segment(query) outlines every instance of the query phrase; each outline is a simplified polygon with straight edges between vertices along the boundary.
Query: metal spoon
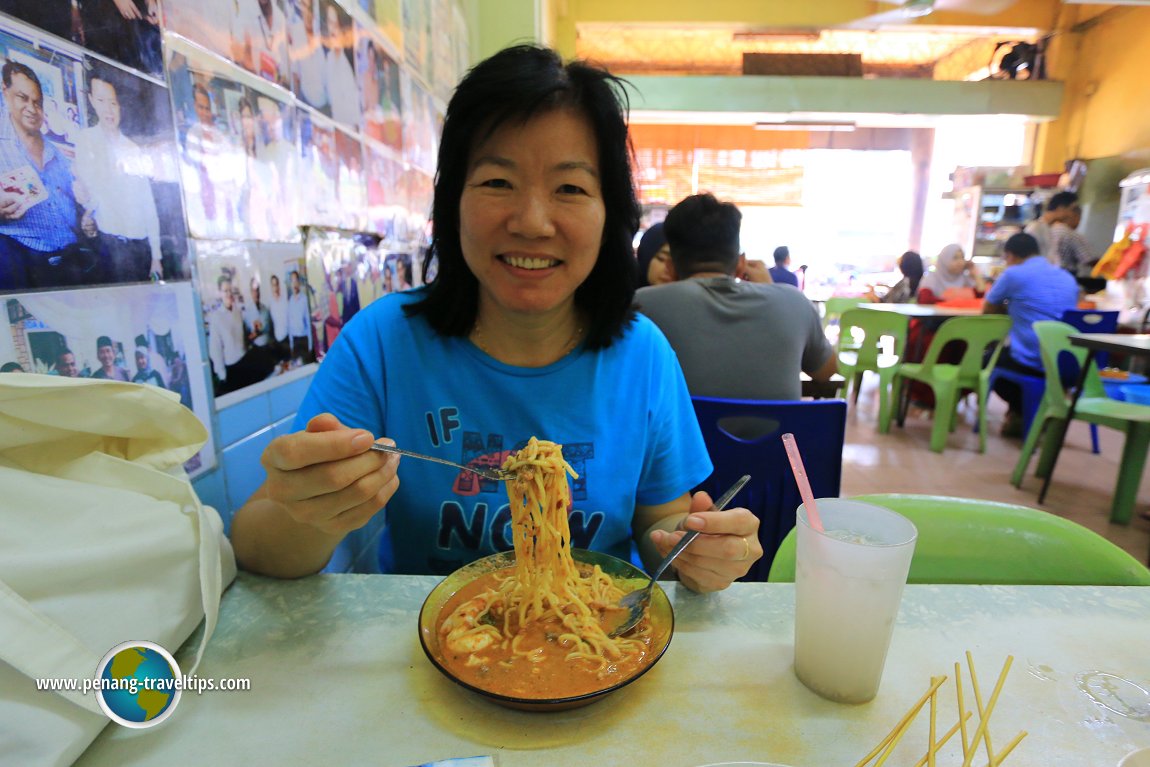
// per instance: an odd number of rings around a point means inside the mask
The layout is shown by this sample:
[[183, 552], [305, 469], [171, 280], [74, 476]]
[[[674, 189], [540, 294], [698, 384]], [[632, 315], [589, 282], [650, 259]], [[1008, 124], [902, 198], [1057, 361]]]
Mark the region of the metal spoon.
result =
[[393, 453], [419, 459], [431, 461], [443, 464], [476, 474], [487, 479], [498, 481], [506, 481], [515, 477], [515, 473], [490, 467], [463, 465], [451, 461], [410, 451], [381, 443], [373, 443], [370, 449], [382, 452]]
[[[625, 616], [621, 623], [608, 632], [608, 636], [615, 637], [628, 632], [642, 620], [656, 581], [670, 564], [700, 533], [693, 530], [686, 533], [658, 566], [648, 583], [643, 587], [624, 595], [617, 606], [625, 611]], [[726, 506], [750, 479], [750, 475], [744, 475], [716, 501], [711, 510], [718, 511], [723, 510]]]

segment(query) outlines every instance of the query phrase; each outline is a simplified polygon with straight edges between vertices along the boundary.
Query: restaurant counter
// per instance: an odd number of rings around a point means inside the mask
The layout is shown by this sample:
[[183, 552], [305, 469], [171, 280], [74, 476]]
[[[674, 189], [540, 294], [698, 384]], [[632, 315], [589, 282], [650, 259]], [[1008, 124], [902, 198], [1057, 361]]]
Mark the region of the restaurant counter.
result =
[[[1135, 748], [1150, 742], [1150, 588], [1096, 587], [911, 585], [906, 588], [878, 698], [865, 705], [840, 705], [821, 699], [798, 682], [792, 670], [794, 589], [790, 584], [739, 583], [719, 594], [697, 595], [672, 582], [666, 586], [675, 608], [676, 626], [669, 650], [647, 675], [605, 699], [584, 708], [554, 713], [528, 713], [499, 708], [448, 681], [425, 659], [415, 628], [422, 601], [439, 579], [425, 576], [324, 575], [282, 582], [242, 573], [223, 599], [220, 622], [197, 673], [200, 678], [249, 678], [252, 687], [246, 692], [185, 692], [170, 718], [152, 730], [130, 730], [111, 723], [77, 763], [83, 767], [170, 764], [366, 765], [403, 767], [453, 757], [492, 755], [496, 765], [688, 767], [735, 760], [774, 762], [800, 767], [851, 767], [878, 744], [929, 687], [932, 674], [952, 677], [940, 690], [939, 733], [955, 722], [953, 664], [972, 652], [985, 702], [1009, 653], [1015, 660], [989, 723], [996, 749], [1025, 729], [1029, 734], [1005, 761], [1007, 767], [1110, 767]], [[925, 708], [887, 765], [911, 766], [926, 752], [928, 716]], [[964, 661], [966, 706], [975, 708]]]

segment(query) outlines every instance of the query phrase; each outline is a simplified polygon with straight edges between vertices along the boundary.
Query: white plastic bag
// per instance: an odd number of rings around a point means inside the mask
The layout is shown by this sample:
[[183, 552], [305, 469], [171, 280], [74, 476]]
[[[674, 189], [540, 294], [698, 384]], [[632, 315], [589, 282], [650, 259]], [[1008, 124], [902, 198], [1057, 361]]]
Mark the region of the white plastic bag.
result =
[[107, 381], [26, 374], [0, 374], [0, 765], [60, 765], [72, 763], [109, 722], [92, 694], [38, 691], [37, 678], [92, 679], [103, 656], [118, 643], [136, 640], [152, 641], [174, 652], [203, 620], [207, 622], [196, 662], [215, 626], [221, 591], [235, 576], [235, 561], [217, 513], [199, 502], [181, 466], [205, 443], [206, 429], [173, 393], [155, 387]]

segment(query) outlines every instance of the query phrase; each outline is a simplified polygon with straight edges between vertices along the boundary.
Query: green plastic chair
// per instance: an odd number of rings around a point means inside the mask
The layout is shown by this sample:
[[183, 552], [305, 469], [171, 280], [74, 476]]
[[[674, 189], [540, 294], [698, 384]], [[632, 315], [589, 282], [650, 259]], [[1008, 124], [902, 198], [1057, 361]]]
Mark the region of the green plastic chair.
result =
[[[900, 428], [905, 423], [906, 403], [902, 394], [908, 380], [918, 380], [930, 386], [935, 396], [934, 422], [930, 440], [930, 450], [943, 453], [949, 433], [955, 429], [957, 406], [962, 390], [973, 390], [978, 398], [979, 453], [986, 451], [986, 405], [989, 389], [989, 379], [1011, 324], [1011, 319], [1005, 315], [979, 315], [949, 318], [942, 324], [932, 340], [921, 363], [904, 362], [894, 377], [893, 387], [898, 407], [898, 421]], [[957, 363], [939, 363], [938, 358], [943, 348], [951, 341], [964, 341], [965, 347], [961, 360]], [[994, 349], [984, 363], [987, 348], [993, 345]]]
[[[1110, 521], [1121, 524], [1129, 523], [1136, 503], [1139, 486], [1150, 445], [1150, 406], [1115, 400], [1108, 398], [1096, 366], [1092, 363], [1083, 386], [1083, 392], [1077, 403], [1074, 418], [1089, 423], [1113, 428], [1126, 434], [1115, 491], [1113, 496]], [[1044, 478], [1049, 474], [1054, 451], [1069, 410], [1069, 397], [1058, 372], [1063, 355], [1070, 354], [1080, 367], [1087, 353], [1085, 349], [1070, 345], [1069, 336], [1082, 332], [1071, 325], [1055, 321], [1037, 321], [1033, 326], [1039, 341], [1043, 365], [1046, 372], [1044, 396], [1025, 440], [1011, 480], [1016, 487], [1020, 486], [1030, 460], [1044, 433], [1043, 446], [1036, 469], [1036, 476]]]
[[[891, 509], [907, 517], [919, 530], [908, 578], [909, 583], [943, 584], [1084, 585], [1150, 586], [1150, 571], [1130, 554], [1100, 535], [1072, 521], [1025, 506], [982, 500], [928, 495], [872, 494], [853, 498]], [[768, 575], [768, 582], [794, 582], [795, 573], [795, 530], [791, 531], [778, 548]]]
[[839, 319], [844, 312], [857, 307], [864, 303], [869, 303], [868, 299], [863, 297], [830, 297], [824, 301], [823, 326], [824, 330], [835, 321]]
[[[908, 319], [905, 315], [856, 308], [846, 310], [840, 317], [839, 324], [840, 332], [837, 352], [839, 373], [847, 380], [847, 396], [853, 387], [853, 402], [857, 404], [863, 373], [869, 370], [879, 375], [879, 404], [878, 423], [880, 434], [889, 431], [889, 417], [891, 384], [902, 363], [905, 351], [908, 331]], [[892, 351], [888, 353], [882, 351], [879, 340], [885, 336], [893, 339]], [[856, 328], [861, 332], [861, 340], [852, 332]]]

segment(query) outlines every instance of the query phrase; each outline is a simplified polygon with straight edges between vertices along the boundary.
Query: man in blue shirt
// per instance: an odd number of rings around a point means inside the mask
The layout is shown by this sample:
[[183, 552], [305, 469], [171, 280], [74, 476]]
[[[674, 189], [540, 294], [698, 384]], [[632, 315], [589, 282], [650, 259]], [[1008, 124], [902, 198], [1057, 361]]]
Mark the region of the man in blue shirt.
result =
[[787, 268], [790, 262], [789, 248], [786, 246], [780, 246], [775, 249], [774, 254], [775, 266], [769, 269], [772, 280], [777, 284], [787, 284], [798, 288], [799, 285], [797, 276]]
[[45, 141], [42, 131], [44, 120], [42, 87], [35, 73], [24, 65], [9, 59], [0, 70], [6, 115], [0, 119], [0, 288], [51, 287], [76, 283], [80, 279], [76, 271], [78, 209], [73, 190], [74, 178], [69, 162], [53, 144]]
[[[1010, 314], [1012, 325], [1007, 344], [996, 362], [998, 367], [1040, 377], [1044, 375], [1038, 340], [1032, 324], [1040, 320], [1059, 320], [1065, 310], [1075, 308], [1078, 300], [1078, 286], [1074, 276], [1044, 258], [1033, 258], [1040, 253], [1037, 240], [1029, 234], [1016, 234], [1005, 242], [1004, 251], [1007, 267], [986, 295], [983, 314]], [[1003, 426], [1003, 436], [1022, 436], [1021, 389], [1015, 382], [1000, 378], [995, 381], [994, 391], [1008, 403], [1008, 414]]]

